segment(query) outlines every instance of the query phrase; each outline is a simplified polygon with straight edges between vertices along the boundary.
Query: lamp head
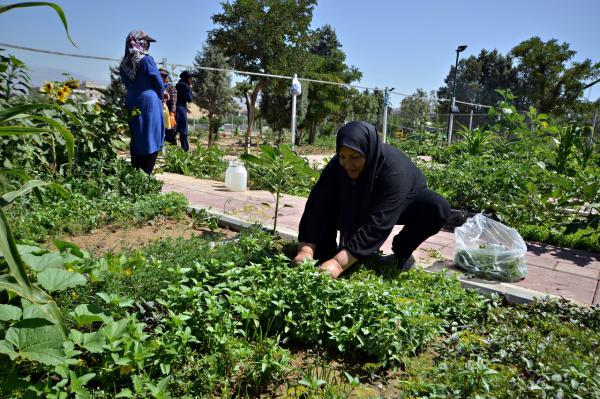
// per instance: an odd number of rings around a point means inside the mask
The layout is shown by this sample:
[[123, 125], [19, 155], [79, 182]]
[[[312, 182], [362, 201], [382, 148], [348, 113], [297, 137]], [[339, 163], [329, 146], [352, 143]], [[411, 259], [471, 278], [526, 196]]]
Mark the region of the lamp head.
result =
[[456, 50], [457, 52], [461, 52], [465, 50], [467, 47], [467, 45], [460, 45]]

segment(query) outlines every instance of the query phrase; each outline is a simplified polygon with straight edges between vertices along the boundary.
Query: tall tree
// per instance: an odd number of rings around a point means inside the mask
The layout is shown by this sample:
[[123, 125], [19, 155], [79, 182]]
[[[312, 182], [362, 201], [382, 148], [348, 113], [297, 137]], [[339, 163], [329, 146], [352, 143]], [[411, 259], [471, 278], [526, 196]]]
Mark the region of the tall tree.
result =
[[594, 81], [600, 77], [600, 63], [593, 64], [588, 58], [581, 62], [572, 61], [577, 51], [571, 50], [568, 43], [559, 44], [556, 38], [545, 42], [536, 36], [522, 42], [512, 49], [511, 54], [515, 57], [519, 64], [517, 68], [521, 84], [515, 92], [522, 100], [524, 105], [531, 105], [537, 108], [539, 112], [548, 113], [562, 113], [572, 108], [583, 93], [584, 89], [590, 81]]
[[[209, 32], [209, 41], [222, 49], [235, 69], [251, 72], [285, 74], [290, 76], [294, 73], [301, 73], [304, 68], [309, 29], [316, 0], [238, 0], [234, 2], [222, 2], [223, 12], [213, 15], [213, 22], [219, 27]], [[254, 112], [260, 91], [267, 86], [268, 78], [262, 76], [250, 75], [247, 79], [247, 84], [241, 91], [247, 107], [248, 129], [246, 133], [246, 150], [248, 149], [254, 120]]]
[[194, 101], [199, 107], [203, 108], [208, 112], [209, 126], [208, 146], [213, 145], [216, 139], [221, 122], [224, 115], [232, 110], [232, 100], [233, 90], [231, 86], [231, 80], [230, 73], [222, 71], [204, 69], [201, 67], [207, 67], [219, 69], [228, 69], [227, 59], [222, 50], [212, 45], [208, 44], [203, 46], [203, 50], [196, 55], [194, 63], [195, 72], [198, 76], [199, 84], [193, 86], [194, 96]]
[[426, 92], [422, 89], [417, 89], [417, 91], [411, 96], [403, 98], [401, 102], [399, 123], [401, 128], [408, 128], [409, 130], [424, 129], [429, 119], [431, 102]]
[[[496, 50], [488, 51], [483, 48], [477, 57], [473, 56], [460, 60], [458, 65], [456, 83], [456, 96], [457, 100], [489, 105], [495, 105], [501, 98], [495, 89], [514, 90], [519, 86], [517, 71], [513, 66], [513, 60], [510, 55], [504, 56]], [[439, 88], [437, 92], [438, 98], [446, 100], [451, 97], [455, 66], [451, 66], [448, 74], [444, 81], [445, 86]], [[449, 103], [445, 101], [440, 103], [440, 111], [444, 113], [448, 111]]]
[[348, 91], [351, 106], [347, 109], [345, 117], [352, 120], [363, 120], [375, 124], [379, 124], [379, 115], [383, 110], [383, 94], [379, 89], [372, 92], [366, 90], [361, 92], [353, 88]]
[[[338, 40], [334, 29], [329, 25], [325, 25], [312, 33], [310, 48], [312, 70], [308, 72], [309, 77], [319, 80], [332, 81], [340, 83], [350, 83], [359, 79], [363, 76], [358, 69], [345, 63], [346, 55], [341, 49], [342, 45]], [[313, 144], [316, 136], [317, 125], [331, 115], [339, 114], [348, 95], [347, 89], [343, 86], [329, 85], [316, 83], [308, 96], [309, 105], [306, 117], [306, 125], [309, 131], [308, 143]]]
[[[263, 92], [260, 99], [260, 110], [261, 114], [264, 119], [274, 131], [278, 132], [278, 143], [282, 143], [282, 134], [284, 129], [289, 128], [291, 124], [292, 96], [290, 93], [290, 81], [286, 80], [271, 81], [270, 84]], [[305, 116], [307, 111], [309, 87], [308, 83], [302, 82], [302, 93], [297, 97], [296, 116], [296, 123], [298, 128], [295, 145], [299, 144], [303, 137]]]

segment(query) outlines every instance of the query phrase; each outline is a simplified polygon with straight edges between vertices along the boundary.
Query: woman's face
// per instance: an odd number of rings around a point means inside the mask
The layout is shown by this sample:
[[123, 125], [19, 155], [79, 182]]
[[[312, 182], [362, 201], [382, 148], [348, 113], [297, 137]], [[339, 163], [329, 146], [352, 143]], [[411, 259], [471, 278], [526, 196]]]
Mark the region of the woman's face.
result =
[[358, 178], [364, 169], [366, 162], [366, 158], [356, 151], [347, 147], [341, 147], [338, 155], [339, 157], [340, 164], [347, 173], [350, 178], [354, 180], [358, 179]]

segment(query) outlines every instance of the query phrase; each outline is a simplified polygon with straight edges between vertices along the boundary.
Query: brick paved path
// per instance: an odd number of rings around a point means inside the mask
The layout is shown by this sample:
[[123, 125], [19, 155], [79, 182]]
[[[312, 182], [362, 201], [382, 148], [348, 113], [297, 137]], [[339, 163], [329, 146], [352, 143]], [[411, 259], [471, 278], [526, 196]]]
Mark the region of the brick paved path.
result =
[[[528, 273], [524, 280], [513, 284], [486, 282], [478, 279], [460, 278], [474, 284], [481, 284], [485, 290], [511, 291], [530, 292], [535, 296], [546, 294], [564, 297], [583, 304], [600, 304], [600, 258], [599, 254], [528, 242], [528, 252], [526, 258]], [[175, 191], [184, 194], [191, 205], [207, 208], [251, 222], [272, 225], [272, 218], [274, 211], [274, 196], [267, 191], [247, 191], [242, 193], [229, 191], [222, 182], [199, 179], [168, 173], [156, 176], [164, 182], [163, 192]], [[445, 269], [456, 272], [451, 260], [453, 256], [454, 233], [442, 231], [425, 241], [414, 254], [420, 265], [431, 270]], [[280, 207], [280, 215], [277, 226], [296, 232], [305, 204], [306, 198], [283, 195], [281, 203], [290, 207]], [[397, 226], [382, 248], [383, 252], [391, 254], [391, 238], [401, 227]]]

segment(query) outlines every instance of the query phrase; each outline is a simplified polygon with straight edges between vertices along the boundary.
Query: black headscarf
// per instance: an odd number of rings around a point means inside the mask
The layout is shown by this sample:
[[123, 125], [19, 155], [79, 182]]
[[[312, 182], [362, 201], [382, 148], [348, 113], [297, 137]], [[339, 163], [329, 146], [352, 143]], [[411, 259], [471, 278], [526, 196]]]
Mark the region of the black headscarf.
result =
[[[359, 260], [379, 249], [398, 221], [402, 213], [426, 187], [426, 181], [423, 175], [407, 156], [397, 149], [381, 142], [373, 125], [363, 122], [351, 122], [340, 129], [337, 136], [337, 152], [343, 147], [347, 147], [365, 156], [365, 166], [358, 179], [352, 180], [341, 166], [339, 160], [339, 154], [334, 156], [322, 172], [319, 179], [311, 191], [299, 226], [299, 241], [315, 244], [320, 258], [333, 257], [338, 249], [346, 249]], [[340, 230], [340, 248], [337, 247], [336, 238], [337, 230]]]
[[369, 208], [376, 178], [379, 174], [385, 162], [383, 147], [374, 125], [363, 121], [349, 122], [339, 130], [336, 139], [336, 151], [338, 155], [342, 147], [346, 147], [358, 152], [366, 158], [365, 166], [358, 179], [352, 180], [344, 170], [341, 174], [339, 192], [339, 202], [338, 225], [341, 231], [342, 239], [348, 239], [364, 221], [359, 215], [367, 216], [367, 212], [360, 212]]

